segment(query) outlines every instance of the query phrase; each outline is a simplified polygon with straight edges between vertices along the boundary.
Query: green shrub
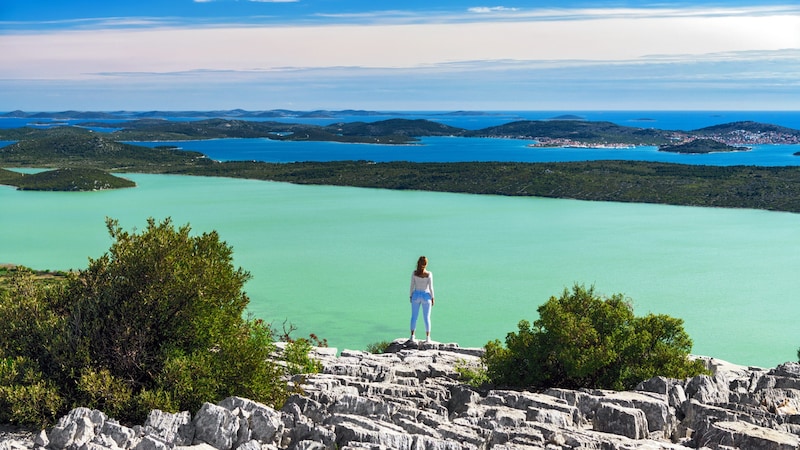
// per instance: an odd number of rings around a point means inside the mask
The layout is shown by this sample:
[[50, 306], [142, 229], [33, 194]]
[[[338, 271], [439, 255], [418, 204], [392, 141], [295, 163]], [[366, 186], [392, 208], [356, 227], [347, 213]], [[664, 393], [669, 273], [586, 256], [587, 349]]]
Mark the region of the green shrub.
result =
[[54, 383], [44, 379], [35, 362], [23, 357], [0, 359], [0, 423], [7, 422], [31, 424], [38, 426], [44, 426], [53, 422], [64, 406], [65, 402]]
[[[215, 232], [193, 235], [188, 225], [176, 229], [169, 218], [158, 224], [151, 218], [141, 233], [125, 233], [113, 219], [106, 222], [113, 242], [108, 252], [97, 259], [90, 259], [88, 269], [67, 276], [64, 282], [48, 285], [33, 282], [31, 274], [23, 272], [0, 293], [0, 314], [6, 322], [0, 329], [0, 389], [0, 410], [11, 411], [8, 421], [40, 423], [75, 405], [97, 408], [122, 421], [140, 423], [149, 410], [155, 408], [167, 411], [196, 410], [206, 401], [214, 402], [231, 395], [243, 396], [279, 408], [288, 395], [284, 369], [271, 358], [275, 350], [273, 329], [262, 321], [243, 318], [249, 300], [242, 289], [250, 274], [232, 266], [232, 250]], [[314, 365], [302, 360], [303, 344], [299, 343], [292, 354], [301, 371]], [[24, 401], [28, 410], [19, 409]]]
[[526, 319], [519, 322], [517, 332], [508, 333], [504, 346], [497, 340], [486, 343], [484, 358], [489, 378], [493, 383], [506, 386], [544, 388], [556, 386], [575, 389], [579, 388], [630, 389], [640, 382], [655, 376], [682, 378], [705, 373], [702, 362], [687, 359], [693, 343], [683, 329], [682, 320], [663, 315], [650, 315], [636, 318], [629, 303], [619, 293], [607, 299], [596, 295], [593, 287], [588, 289], [576, 284], [570, 292], [566, 288], [560, 297], [552, 297], [538, 308], [539, 318], [531, 325]]
[[459, 360], [453, 369], [459, 374], [459, 380], [467, 385], [478, 388], [482, 387], [490, 383], [487, 370], [484, 366], [478, 365], [470, 364], [463, 360]]
[[382, 341], [375, 342], [367, 345], [366, 350], [368, 353], [377, 354], [381, 354], [385, 353], [388, 348], [391, 344], [391, 341], [384, 340]]
[[37, 281], [32, 270], [22, 267], [18, 267], [10, 272], [7, 280], [7, 289], [0, 292], [0, 317], [4, 320], [0, 329], [0, 358], [4, 355], [15, 356], [15, 355], [35, 357], [46, 352], [45, 346], [54, 333], [58, 318], [53, 309], [53, 297], [60, 294], [60, 285], [45, 283]]
[[124, 381], [112, 375], [108, 369], [103, 368], [98, 371], [93, 368], [85, 368], [77, 382], [78, 400], [78, 405], [101, 410], [111, 417], [119, 417], [123, 415], [130, 409], [133, 392], [131, 386]]
[[146, 417], [152, 410], [171, 411], [180, 411], [180, 409], [173, 399], [171, 395], [162, 388], [156, 388], [155, 390], [141, 389], [134, 397], [131, 403], [131, 408], [129, 415], [133, 417]]
[[284, 359], [287, 364], [287, 368], [290, 374], [294, 375], [299, 374], [307, 374], [318, 373], [322, 370], [322, 366], [321, 362], [310, 357], [309, 353], [312, 349], [311, 341], [304, 338], [288, 341], [284, 351]]

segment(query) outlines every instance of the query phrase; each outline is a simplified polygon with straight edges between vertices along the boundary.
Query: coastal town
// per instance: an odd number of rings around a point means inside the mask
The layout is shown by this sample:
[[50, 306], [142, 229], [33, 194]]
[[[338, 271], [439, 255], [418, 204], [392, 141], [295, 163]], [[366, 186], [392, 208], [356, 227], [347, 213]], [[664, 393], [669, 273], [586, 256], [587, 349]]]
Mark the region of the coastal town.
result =
[[[800, 134], [797, 130], [777, 128], [773, 129], [727, 129], [714, 132], [706, 129], [690, 132], [674, 131], [666, 137], [675, 145], [686, 144], [699, 139], [710, 139], [730, 146], [739, 147], [758, 145], [800, 145]], [[534, 137], [535, 142], [527, 146], [532, 147], [583, 148], [588, 149], [628, 149], [647, 144], [635, 144], [623, 142], [589, 142], [576, 139], [557, 137]]]

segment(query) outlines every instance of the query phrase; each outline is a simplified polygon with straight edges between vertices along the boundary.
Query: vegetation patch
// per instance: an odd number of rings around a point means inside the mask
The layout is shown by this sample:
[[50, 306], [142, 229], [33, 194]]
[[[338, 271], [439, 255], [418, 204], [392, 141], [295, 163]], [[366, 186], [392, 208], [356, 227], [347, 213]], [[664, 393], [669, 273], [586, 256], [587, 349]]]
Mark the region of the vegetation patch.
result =
[[289, 345], [288, 361], [275, 361], [275, 333], [263, 320], [250, 318], [245, 312], [249, 299], [242, 289], [250, 274], [232, 264], [232, 250], [213, 232], [194, 235], [188, 225], [176, 229], [169, 219], [159, 223], [149, 218], [147, 228], [138, 234], [124, 231], [111, 219], [106, 224], [114, 242], [108, 252], [90, 262], [87, 269], [71, 273], [57, 283], [40, 284], [30, 270], [5, 268], [8, 286], [0, 290], [0, 316], [5, 321], [0, 330], [0, 422], [47, 424], [77, 405], [99, 409], [125, 422], [140, 423], [153, 408], [172, 412], [199, 409], [203, 402], [215, 402], [230, 396], [241, 396], [279, 408], [290, 393], [286, 378], [289, 374], [320, 370], [307, 355], [311, 340], [299, 340]]
[[26, 175], [13, 184], [21, 190], [60, 191], [92, 191], [135, 187], [136, 185], [133, 181], [113, 175], [99, 169], [83, 168], [66, 168]]
[[634, 316], [631, 306], [620, 293], [604, 299], [595, 293], [594, 289], [575, 284], [571, 291], [566, 288], [560, 297], [552, 297], [538, 308], [539, 318], [532, 323], [525, 320], [519, 322], [518, 331], [507, 333], [504, 346], [498, 339], [487, 343], [484, 358], [488, 377], [494, 385], [540, 389], [558, 387], [571, 389], [590, 388], [630, 390], [642, 381], [657, 376], [684, 378], [706, 373], [702, 361], [689, 359], [692, 342], [684, 330], [682, 320], [665, 315]]
[[751, 149], [747, 147], [732, 146], [712, 139], [700, 138], [691, 141], [673, 145], [663, 145], [659, 147], [659, 151], [665, 152], [691, 154], [703, 154], [719, 152], [747, 151]]

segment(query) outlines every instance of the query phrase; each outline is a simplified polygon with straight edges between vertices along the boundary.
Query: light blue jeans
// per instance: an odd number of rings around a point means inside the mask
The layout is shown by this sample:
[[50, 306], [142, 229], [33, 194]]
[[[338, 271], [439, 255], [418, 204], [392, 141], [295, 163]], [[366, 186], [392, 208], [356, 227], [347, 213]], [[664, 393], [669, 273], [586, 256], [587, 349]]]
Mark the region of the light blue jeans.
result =
[[426, 332], [430, 332], [431, 323], [430, 319], [432, 299], [430, 293], [423, 291], [418, 291], [414, 290], [412, 294], [411, 303], [412, 312], [410, 324], [410, 330], [415, 330], [419, 314], [420, 305], [423, 311], [423, 319], [425, 324]]

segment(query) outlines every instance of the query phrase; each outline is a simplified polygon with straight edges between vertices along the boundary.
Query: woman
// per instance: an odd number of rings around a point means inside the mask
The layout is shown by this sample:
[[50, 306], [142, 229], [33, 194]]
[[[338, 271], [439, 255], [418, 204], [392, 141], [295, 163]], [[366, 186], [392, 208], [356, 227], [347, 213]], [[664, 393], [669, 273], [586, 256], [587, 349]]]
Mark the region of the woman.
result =
[[434, 298], [433, 277], [432, 273], [426, 270], [428, 259], [424, 256], [420, 256], [417, 262], [417, 269], [412, 273], [410, 289], [410, 300], [412, 311], [410, 326], [411, 335], [409, 341], [414, 342], [415, 338], [415, 332], [420, 306], [423, 308], [423, 315], [426, 331], [426, 342], [430, 342], [430, 318], [431, 308], [434, 304]]

